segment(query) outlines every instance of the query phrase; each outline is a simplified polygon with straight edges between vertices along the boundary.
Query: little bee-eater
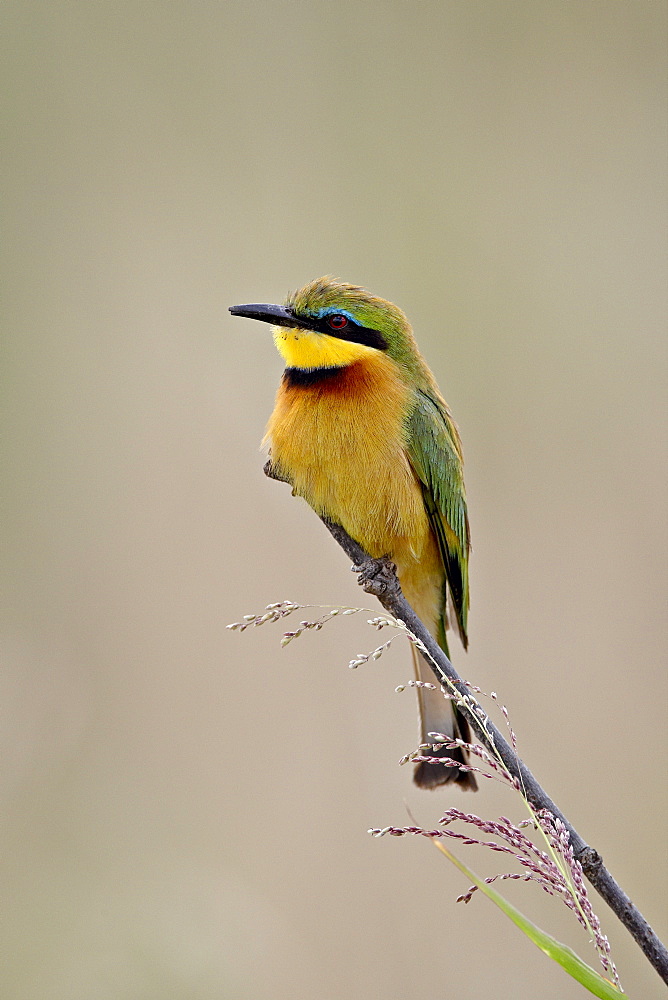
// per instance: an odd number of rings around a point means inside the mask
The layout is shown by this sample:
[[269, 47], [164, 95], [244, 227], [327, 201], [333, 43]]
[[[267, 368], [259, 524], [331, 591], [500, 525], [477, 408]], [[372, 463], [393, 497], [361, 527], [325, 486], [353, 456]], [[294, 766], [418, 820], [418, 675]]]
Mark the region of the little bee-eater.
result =
[[[251, 304], [231, 307], [231, 313], [271, 324], [276, 345], [286, 364], [266, 434], [272, 469], [321, 516], [340, 525], [372, 557], [388, 556], [395, 564], [404, 596], [447, 654], [446, 629], [454, 625], [466, 649], [467, 641], [469, 529], [463, 478], [462, 450], [458, 431], [433, 376], [420, 353], [407, 318], [399, 308], [357, 286], [322, 277], [287, 297], [285, 305]], [[469, 725], [438, 689], [418, 688], [421, 742], [430, 743], [429, 733], [442, 733], [468, 741]], [[420, 763], [413, 777], [418, 786], [430, 788], [453, 780], [468, 790], [477, 787], [472, 773], [438, 763]], [[433, 684], [434, 674], [412, 646], [416, 678]], [[442, 755], [465, 762], [464, 752], [444, 749]]]

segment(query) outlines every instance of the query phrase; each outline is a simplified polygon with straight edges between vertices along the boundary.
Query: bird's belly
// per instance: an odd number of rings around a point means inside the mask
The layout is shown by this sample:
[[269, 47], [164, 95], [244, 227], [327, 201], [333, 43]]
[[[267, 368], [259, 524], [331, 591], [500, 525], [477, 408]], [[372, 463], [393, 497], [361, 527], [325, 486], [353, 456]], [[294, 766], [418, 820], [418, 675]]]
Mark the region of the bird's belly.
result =
[[424, 560], [433, 563], [435, 545], [424, 506], [421, 486], [410, 465], [405, 452], [403, 415], [406, 411], [408, 390], [385, 369], [386, 360], [382, 357], [372, 365], [366, 361], [351, 365], [336, 379], [310, 387], [281, 385], [267, 433], [273, 465], [292, 484], [294, 493], [305, 498], [318, 514], [336, 521], [374, 557], [389, 555], [397, 564], [401, 578]]

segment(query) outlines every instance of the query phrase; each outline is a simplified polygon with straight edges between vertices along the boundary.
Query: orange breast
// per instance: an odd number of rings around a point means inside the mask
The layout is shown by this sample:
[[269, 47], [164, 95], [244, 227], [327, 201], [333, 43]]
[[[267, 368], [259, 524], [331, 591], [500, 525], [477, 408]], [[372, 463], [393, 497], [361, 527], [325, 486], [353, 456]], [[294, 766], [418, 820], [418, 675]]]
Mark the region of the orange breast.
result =
[[406, 456], [404, 421], [410, 391], [400, 379], [393, 362], [379, 352], [345, 367], [339, 375], [310, 386], [281, 385], [264, 440], [270, 443], [272, 461], [293, 486], [294, 493], [303, 497], [317, 513], [336, 521], [373, 556], [389, 555], [396, 563], [405, 594], [429, 624], [438, 618], [443, 575], [437, 548], [428, 522], [420, 486]]

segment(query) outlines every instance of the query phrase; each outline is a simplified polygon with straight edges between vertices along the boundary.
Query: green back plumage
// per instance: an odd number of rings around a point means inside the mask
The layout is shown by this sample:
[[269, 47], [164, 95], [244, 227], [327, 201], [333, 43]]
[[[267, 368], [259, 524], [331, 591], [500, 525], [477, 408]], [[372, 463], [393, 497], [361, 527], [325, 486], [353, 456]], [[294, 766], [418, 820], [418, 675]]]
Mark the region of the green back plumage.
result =
[[451, 596], [459, 633], [464, 647], [468, 646], [467, 621], [469, 604], [468, 557], [470, 546], [469, 527], [463, 478], [461, 447], [456, 427], [443, 400], [439, 396], [435, 398], [421, 390], [416, 390], [414, 407], [408, 418], [408, 455], [413, 468], [422, 484], [426, 510], [439, 547]]

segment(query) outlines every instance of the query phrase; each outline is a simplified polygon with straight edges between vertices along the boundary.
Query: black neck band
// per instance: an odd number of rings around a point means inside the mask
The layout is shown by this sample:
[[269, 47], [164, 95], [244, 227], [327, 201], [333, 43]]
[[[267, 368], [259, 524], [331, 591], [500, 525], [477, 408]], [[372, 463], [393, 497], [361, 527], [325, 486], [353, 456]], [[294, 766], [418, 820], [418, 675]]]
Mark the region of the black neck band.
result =
[[333, 366], [329, 367], [305, 368], [290, 367], [286, 367], [283, 374], [283, 383], [290, 387], [297, 386], [308, 387], [335, 378], [343, 372], [346, 366]]

